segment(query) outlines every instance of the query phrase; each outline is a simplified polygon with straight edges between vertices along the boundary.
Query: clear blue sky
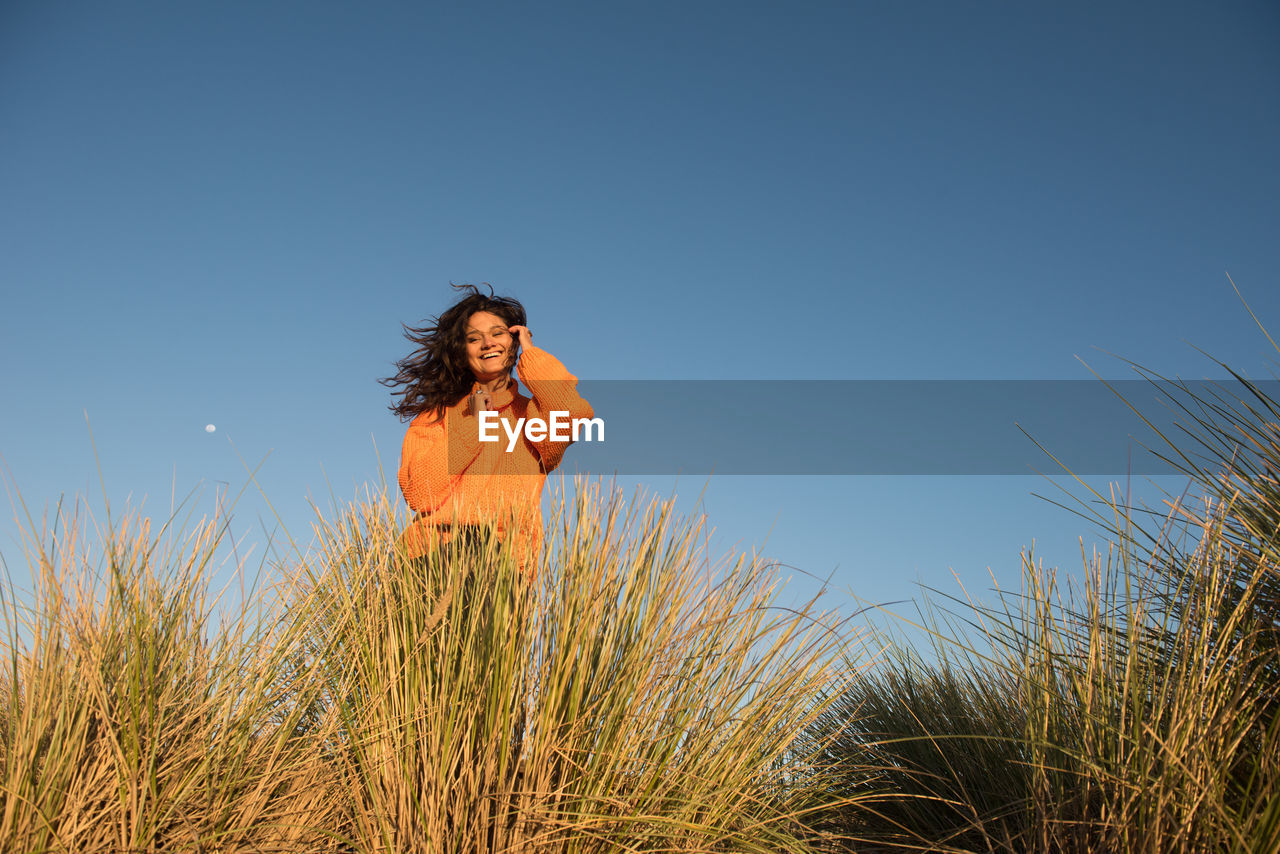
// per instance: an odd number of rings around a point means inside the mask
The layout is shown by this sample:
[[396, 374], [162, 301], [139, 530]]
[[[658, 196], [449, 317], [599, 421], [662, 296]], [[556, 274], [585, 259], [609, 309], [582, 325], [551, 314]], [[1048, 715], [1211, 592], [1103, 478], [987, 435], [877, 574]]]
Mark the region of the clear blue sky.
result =
[[[306, 537], [309, 497], [327, 506], [380, 479], [375, 445], [392, 477], [403, 431], [377, 382], [405, 351], [399, 325], [439, 313], [453, 297], [447, 283], [487, 281], [526, 303], [535, 340], [586, 379], [1087, 379], [1080, 356], [1107, 377], [1128, 376], [1113, 352], [1172, 376], [1222, 375], [1192, 344], [1248, 373], [1266, 377], [1277, 359], [1229, 287], [1228, 272], [1274, 334], [1280, 322], [1280, 8], [1273, 3], [720, 2], [524, 3], [7, 2], [0, 9], [0, 349], [4, 359], [0, 443], [10, 480], [37, 511], [63, 494], [100, 496], [86, 410], [111, 501], [142, 500], [156, 516], [193, 488], [202, 513], [223, 481], [238, 491], [246, 474], [228, 438], [253, 465], [270, 451], [259, 480], [288, 526]], [[1072, 543], [1097, 532], [1034, 497], [1051, 487], [1032, 477], [651, 477], [625, 479], [702, 505], [725, 544], [765, 545], [766, 552], [870, 600], [911, 597], [916, 581], [952, 588], [951, 572], [975, 589], [1016, 578], [1019, 548], [1036, 539], [1049, 562], [1078, 566]], [[251, 495], [239, 505], [235, 528], [247, 544], [262, 540], [262, 502]], [[26, 574], [12, 521], [0, 522], [0, 553], [20, 586]]]

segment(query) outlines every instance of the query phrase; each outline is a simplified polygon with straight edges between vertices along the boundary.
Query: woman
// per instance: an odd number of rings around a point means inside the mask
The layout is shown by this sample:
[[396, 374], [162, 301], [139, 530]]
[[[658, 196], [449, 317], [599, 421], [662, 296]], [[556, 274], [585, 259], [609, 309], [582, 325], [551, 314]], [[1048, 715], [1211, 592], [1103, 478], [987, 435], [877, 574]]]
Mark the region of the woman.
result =
[[[400, 540], [411, 558], [451, 540], [494, 535], [511, 546], [520, 566], [529, 574], [537, 564], [542, 528], [540, 501], [546, 474], [557, 467], [570, 441], [535, 436], [533, 441], [522, 429], [513, 441], [522, 419], [550, 420], [552, 412], [569, 414], [560, 418], [592, 418], [592, 408], [577, 394], [577, 380], [555, 357], [533, 345], [523, 306], [515, 299], [484, 294], [475, 285], [454, 286], [468, 294], [435, 319], [434, 325], [406, 329], [406, 337], [418, 346], [410, 356], [398, 362], [398, 375], [382, 382], [396, 388], [401, 400], [390, 408], [404, 419], [413, 418], [403, 443], [398, 479], [406, 501], [417, 515]], [[510, 375], [518, 360], [517, 376], [531, 394], [522, 394]]]

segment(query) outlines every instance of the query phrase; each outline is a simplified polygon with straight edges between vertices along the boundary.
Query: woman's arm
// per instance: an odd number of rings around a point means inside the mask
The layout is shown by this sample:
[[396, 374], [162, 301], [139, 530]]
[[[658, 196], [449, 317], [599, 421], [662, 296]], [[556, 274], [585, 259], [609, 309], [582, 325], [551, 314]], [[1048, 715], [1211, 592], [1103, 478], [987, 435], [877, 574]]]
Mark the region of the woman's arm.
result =
[[[560, 361], [549, 353], [533, 345], [525, 327], [512, 327], [512, 331], [519, 331], [522, 348], [517, 370], [520, 380], [529, 389], [533, 399], [528, 408], [528, 418], [538, 417], [550, 422], [552, 412], [566, 412], [569, 419], [590, 419], [595, 415], [592, 406], [577, 393], [577, 377], [571, 374]], [[549, 435], [546, 440], [533, 443], [540, 457], [544, 471], [549, 472], [558, 466], [572, 438], [566, 441], [553, 441]]]
[[432, 421], [432, 413], [425, 413], [414, 419], [404, 437], [398, 481], [405, 499], [413, 510], [428, 513], [437, 509], [450, 497], [456, 482], [479, 455], [480, 447], [476, 417], [466, 414], [466, 398], [459, 404], [448, 408], [443, 419]]

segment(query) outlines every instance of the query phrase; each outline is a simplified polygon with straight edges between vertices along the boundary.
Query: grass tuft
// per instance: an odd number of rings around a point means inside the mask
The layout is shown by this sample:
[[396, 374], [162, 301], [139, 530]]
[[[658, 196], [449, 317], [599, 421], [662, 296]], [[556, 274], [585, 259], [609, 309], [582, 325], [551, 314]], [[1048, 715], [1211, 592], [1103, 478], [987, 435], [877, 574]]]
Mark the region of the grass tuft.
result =
[[146, 519], [119, 518], [94, 542], [75, 519], [61, 520], [28, 556], [36, 591], [5, 602], [4, 707], [0, 711], [0, 850], [37, 852], [306, 851], [398, 852], [807, 851], [812, 837], [803, 820], [819, 792], [812, 755], [797, 748], [797, 738], [841, 689], [856, 638], [829, 613], [776, 607], [777, 570], [744, 558], [711, 561], [701, 521], [677, 519], [667, 503], [628, 504], [587, 484], [550, 524], [545, 557], [534, 568], [492, 540], [477, 549], [442, 548], [428, 560], [408, 561], [396, 545], [404, 520], [385, 496], [351, 506], [320, 526], [321, 550], [272, 579], [275, 605], [250, 601], [218, 620], [207, 582], [224, 529], [215, 523], [153, 535]]
[[954, 598], [930, 627], [934, 647], [923, 653], [899, 647], [853, 684], [823, 715], [810, 735], [828, 744], [823, 761], [840, 783], [831, 794], [847, 803], [822, 815], [819, 826], [846, 835], [852, 850], [1064, 852], [1122, 852], [1280, 851], [1280, 609], [1280, 503], [1277, 404], [1244, 379], [1235, 407], [1228, 393], [1207, 402], [1180, 385], [1198, 447], [1210, 457], [1170, 451], [1204, 496], [1199, 502], [1172, 501], [1158, 530], [1141, 530], [1129, 509], [1111, 500], [1113, 549], [1083, 561], [1083, 591], [1063, 590], [1055, 573], [1024, 554], [1021, 591], [993, 607]]

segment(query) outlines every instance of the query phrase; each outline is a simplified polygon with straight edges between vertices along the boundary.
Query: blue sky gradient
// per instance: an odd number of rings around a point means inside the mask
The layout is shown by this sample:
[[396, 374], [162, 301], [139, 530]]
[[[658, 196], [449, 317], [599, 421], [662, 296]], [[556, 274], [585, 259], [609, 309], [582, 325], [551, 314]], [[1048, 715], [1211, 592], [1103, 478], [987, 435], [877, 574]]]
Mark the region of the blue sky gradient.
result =
[[[395, 469], [403, 426], [387, 412], [388, 392], [376, 382], [406, 350], [399, 328], [444, 310], [452, 282], [486, 282], [526, 303], [534, 338], [582, 378], [609, 380], [1075, 379], [1134, 376], [1116, 354], [1173, 377], [1224, 376], [1196, 347], [1246, 373], [1269, 378], [1277, 356], [1231, 290], [1228, 272], [1273, 334], [1280, 330], [1280, 9], [1273, 3], [489, 3], [11, 2], [0, 8], [0, 346], [4, 364], [0, 443], [9, 481], [37, 512], [63, 495], [97, 495], [100, 462], [110, 501], [141, 500], [157, 516], [193, 489], [201, 513], [267, 455], [258, 480], [287, 528], [306, 539], [312, 501], [346, 500]], [[703, 507], [726, 545], [755, 546], [856, 596], [881, 602], [915, 594], [914, 584], [988, 586], [988, 568], [1004, 583], [1016, 580], [1020, 549], [1034, 540], [1049, 562], [1078, 567], [1077, 537], [1097, 541], [1096, 530], [1030, 494], [1054, 489], [1037, 477], [724, 477], [620, 479]], [[260, 543], [276, 524], [253, 489], [237, 508], [237, 536]], [[13, 521], [0, 522], [0, 553], [20, 587], [26, 574]]]

